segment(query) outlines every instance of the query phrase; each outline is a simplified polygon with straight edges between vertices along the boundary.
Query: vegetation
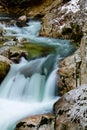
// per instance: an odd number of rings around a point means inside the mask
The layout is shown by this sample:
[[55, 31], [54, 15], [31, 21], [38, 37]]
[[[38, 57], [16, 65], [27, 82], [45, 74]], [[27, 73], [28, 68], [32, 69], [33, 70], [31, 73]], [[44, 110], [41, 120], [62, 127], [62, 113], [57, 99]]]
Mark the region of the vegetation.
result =
[[37, 45], [33, 43], [28, 43], [30, 44], [26, 43], [25, 44], [24, 43], [22, 47], [13, 47], [9, 50], [12, 51], [17, 51], [22, 50], [28, 52], [28, 54], [29, 58], [33, 58], [46, 56], [47, 55], [51, 53], [55, 53], [55, 48], [53, 46], [49, 46], [45, 45], [47, 46]]

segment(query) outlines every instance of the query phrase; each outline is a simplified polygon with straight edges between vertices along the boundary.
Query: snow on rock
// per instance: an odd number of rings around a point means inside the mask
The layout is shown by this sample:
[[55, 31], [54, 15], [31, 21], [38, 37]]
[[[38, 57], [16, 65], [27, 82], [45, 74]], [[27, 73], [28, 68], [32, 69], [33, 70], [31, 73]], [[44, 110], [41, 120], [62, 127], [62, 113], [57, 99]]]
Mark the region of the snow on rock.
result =
[[65, 13], [69, 13], [71, 10], [74, 14], [75, 13], [80, 10], [80, 8], [78, 4], [79, 0], [71, 0], [71, 1], [65, 4], [62, 8], [62, 10], [65, 10], [65, 8], [67, 12]]
[[[80, 130], [87, 130], [87, 84], [76, 88], [77, 89], [72, 90], [64, 95], [54, 106], [54, 110], [57, 116], [57, 121], [63, 117], [62, 122], [64, 119], [64, 121], [69, 123], [66, 124], [70, 123], [68, 124], [74, 124], [72, 123], [79, 124], [79, 127], [80, 125], [82, 129]], [[74, 126], [74, 130], [76, 127], [77, 126]]]
[[59, 12], [61, 12], [61, 15], [60, 15], [56, 18], [53, 20], [56, 24], [57, 22], [58, 28], [59, 30], [60, 28], [60, 30], [64, 27], [66, 22], [64, 21], [66, 21], [65, 18], [66, 16], [70, 14], [74, 14], [80, 10], [79, 0], [70, 0], [70, 1], [66, 3], [59, 7], [58, 8]]
[[70, 115], [70, 119], [75, 120], [79, 120], [80, 121], [83, 128], [85, 128], [85, 126], [87, 122], [87, 85], [83, 85], [79, 87], [75, 90], [73, 91], [71, 91], [72, 96], [72, 100], [75, 102], [73, 106], [72, 105], [72, 109], [67, 113]]

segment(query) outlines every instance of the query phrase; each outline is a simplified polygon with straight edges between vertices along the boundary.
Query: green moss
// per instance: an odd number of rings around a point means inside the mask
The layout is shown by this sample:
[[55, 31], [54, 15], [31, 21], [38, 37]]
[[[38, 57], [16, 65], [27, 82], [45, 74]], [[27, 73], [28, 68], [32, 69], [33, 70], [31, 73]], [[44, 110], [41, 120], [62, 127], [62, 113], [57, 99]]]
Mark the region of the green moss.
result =
[[6, 62], [0, 62], [0, 82], [2, 82], [2, 81], [6, 75], [10, 68], [10, 64], [9, 66]]
[[3, 45], [3, 41], [0, 40], [0, 47], [4, 46]]
[[42, 56], [45, 56], [51, 53], [55, 53], [55, 48], [52, 46], [48, 47], [50, 46], [45, 46], [28, 43], [25, 43], [24, 45], [23, 43], [23, 47], [13, 47], [9, 50], [13, 51], [17, 51], [21, 50], [26, 51], [28, 52], [29, 58], [34, 58]]

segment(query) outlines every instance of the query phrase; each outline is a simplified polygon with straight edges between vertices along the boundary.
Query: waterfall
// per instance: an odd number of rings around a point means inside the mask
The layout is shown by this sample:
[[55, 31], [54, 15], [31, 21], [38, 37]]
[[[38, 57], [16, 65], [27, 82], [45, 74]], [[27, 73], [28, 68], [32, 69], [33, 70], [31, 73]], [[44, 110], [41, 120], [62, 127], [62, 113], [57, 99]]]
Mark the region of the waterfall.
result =
[[[51, 92], [52, 91], [55, 91], [55, 85], [54, 81], [55, 77], [55, 70], [53, 70], [52, 74], [51, 74], [47, 76], [48, 70], [53, 68], [51, 64], [53, 63], [51, 62], [50, 61], [48, 65], [46, 62], [50, 60], [51, 60], [52, 56], [49, 55], [49, 56], [42, 58], [33, 60], [28, 62], [22, 61], [21, 60], [20, 64], [13, 64], [8, 74], [2, 83], [0, 87], [0, 105], [1, 103], [0, 112], [0, 129], [7, 130], [13, 130], [15, 126], [14, 123], [15, 123], [20, 119], [29, 115], [31, 115], [43, 113], [47, 113], [51, 111], [53, 103], [59, 98], [57, 96], [55, 99], [55, 95], [54, 92], [51, 93]], [[46, 69], [47, 66], [47, 73], [41, 73], [41, 68], [42, 70]], [[28, 70], [29, 70], [31, 74], [26, 74]], [[45, 92], [47, 96], [46, 97], [44, 101], [45, 94]], [[30, 70], [31, 69], [32, 71], [32, 67], [33, 69], [32, 74]], [[51, 87], [49, 86], [50, 82], [51, 82]], [[50, 100], [48, 102], [48, 98], [49, 96]], [[27, 71], [24, 70], [27, 68]], [[46, 88], [46, 87], [48, 87], [47, 91]], [[33, 65], [36, 65], [34, 66], [33, 68]], [[37, 67], [35, 68], [34, 68], [35, 66]], [[23, 70], [25, 71], [20, 71]], [[48, 82], [49, 82], [49, 83], [45, 83]], [[51, 91], [50, 90], [50, 89], [52, 89]], [[50, 92], [48, 93], [49, 90]], [[9, 119], [9, 124], [8, 122]], [[5, 122], [5, 127], [4, 125]], [[54, 74], [54, 78], [53, 76]]]
[[[10, 70], [7, 76], [4, 80], [2, 84], [1, 83], [0, 92], [0, 97], [13, 99], [16, 100], [22, 100], [22, 97], [24, 100], [26, 96], [27, 98], [27, 100], [32, 100], [34, 98], [36, 100], [41, 90], [40, 85], [44, 89], [45, 84], [45, 80], [47, 76], [48, 72], [49, 74], [49, 69], [52, 69], [53, 64], [52, 66], [53, 61], [50, 59], [53, 58], [53, 55], [49, 55], [46, 57], [37, 59], [27, 62], [22, 62], [21, 60], [20, 64], [14, 64], [12, 65]], [[45, 70], [47, 70], [47, 72], [45, 75]]]
[[56, 60], [56, 55], [57, 53], [57, 57], [62, 58], [70, 53], [72, 49], [72, 47], [69, 41], [65, 40], [61, 40], [52, 38], [42, 37], [39, 36], [39, 31], [41, 27], [41, 23], [38, 21], [32, 21], [32, 20], [26, 24], [29, 26], [20, 28], [15, 25], [10, 27], [5, 25], [2, 26], [5, 31], [5, 32], [4, 36], [9, 37], [13, 36], [19, 39], [22, 38], [26, 38], [31, 42], [36, 44], [41, 44], [43, 48], [43, 46], [55, 46], [56, 48], [56, 53], [52, 54], [47, 55], [49, 56], [42, 57], [29, 61], [26, 60], [22, 58], [19, 64], [12, 64], [9, 72], [0, 86], [0, 130], [14, 130], [16, 123], [21, 119], [27, 116], [29, 116], [37, 114], [47, 113], [52, 111], [52, 108], [54, 103], [59, 97], [55, 95], [56, 84], [58, 79], [57, 71], [58, 69], [57, 62], [56, 64], [57, 68], [55, 70], [54, 68]]
[[45, 87], [44, 100], [49, 100], [53, 98], [55, 98], [55, 91], [57, 86], [58, 74], [57, 73], [58, 69], [54, 69], [51, 73], [48, 79], [47, 80]]

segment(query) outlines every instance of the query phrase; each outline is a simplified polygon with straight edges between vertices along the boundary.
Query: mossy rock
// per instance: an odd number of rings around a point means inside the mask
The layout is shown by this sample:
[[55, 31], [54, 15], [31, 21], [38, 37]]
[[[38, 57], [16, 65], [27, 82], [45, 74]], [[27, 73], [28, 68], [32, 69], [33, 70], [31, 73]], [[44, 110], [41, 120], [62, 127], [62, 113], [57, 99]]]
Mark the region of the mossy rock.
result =
[[0, 84], [8, 72], [10, 68], [10, 65], [5, 62], [0, 61]]
[[48, 46], [42, 45], [31, 43], [27, 43], [23, 44], [23, 47], [14, 47], [10, 48], [11, 53], [12, 52], [19, 51], [17, 52], [21, 51], [19, 50], [27, 52], [28, 54], [29, 59], [40, 57], [46, 56], [51, 53], [53, 54], [56, 53], [56, 47], [52, 46]]

